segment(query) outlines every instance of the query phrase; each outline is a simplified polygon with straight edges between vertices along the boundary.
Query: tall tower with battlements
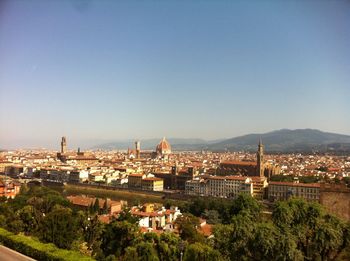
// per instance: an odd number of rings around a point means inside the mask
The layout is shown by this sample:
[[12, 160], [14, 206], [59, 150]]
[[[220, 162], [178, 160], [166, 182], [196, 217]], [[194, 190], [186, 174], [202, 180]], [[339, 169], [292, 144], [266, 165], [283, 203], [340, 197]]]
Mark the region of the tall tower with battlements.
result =
[[66, 136], [62, 137], [61, 142], [61, 154], [65, 154], [66, 153], [66, 149], [67, 145], [66, 142], [66, 137], [64, 137]]
[[140, 155], [141, 147], [140, 141], [136, 141], [135, 144], [136, 158], [139, 159], [140, 159]]
[[258, 147], [257, 156], [257, 175], [261, 177], [264, 177], [264, 145], [262, 143], [261, 139], [260, 139]]

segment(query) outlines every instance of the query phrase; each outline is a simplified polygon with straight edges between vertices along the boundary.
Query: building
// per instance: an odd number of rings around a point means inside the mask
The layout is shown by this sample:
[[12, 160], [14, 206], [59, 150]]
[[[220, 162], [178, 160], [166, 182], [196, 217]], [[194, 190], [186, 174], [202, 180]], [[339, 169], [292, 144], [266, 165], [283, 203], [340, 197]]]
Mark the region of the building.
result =
[[130, 174], [128, 177], [128, 187], [132, 189], [140, 189], [142, 188], [141, 181], [142, 183], [143, 174]]
[[182, 215], [180, 211], [176, 206], [176, 208], [166, 209], [163, 207], [160, 209], [156, 210], [154, 204], [144, 204], [141, 209], [136, 207], [132, 208], [131, 214], [140, 218], [139, 221], [139, 226], [143, 229], [144, 232], [157, 231], [172, 231], [174, 227], [174, 223], [177, 218]]
[[18, 164], [14, 164], [12, 165], [8, 165], [5, 167], [5, 171], [4, 171], [6, 175], [11, 177], [16, 178], [23, 175], [25, 171], [25, 167], [22, 165]]
[[[97, 198], [94, 198], [83, 196], [68, 196], [67, 199], [74, 205], [79, 207], [83, 209], [88, 209], [92, 204], [93, 206]], [[109, 199], [103, 199], [99, 199], [99, 207], [101, 211], [104, 208], [105, 202], [107, 200], [107, 205], [109, 214], [112, 214], [121, 212], [122, 208], [122, 203], [118, 201], [114, 201]]]
[[142, 190], [155, 191], [163, 191], [163, 180], [159, 178], [154, 177], [151, 177], [147, 178], [143, 178], [141, 181], [141, 186]]
[[136, 158], [136, 159], [140, 159], [141, 146], [140, 141], [136, 141], [135, 144]]
[[163, 179], [164, 183], [164, 189], [181, 190], [185, 190], [185, 186], [187, 181], [192, 180], [198, 173], [195, 167], [190, 166], [186, 168], [180, 170], [176, 163], [175, 167], [173, 166], [170, 173], [166, 172], [158, 172], [152, 173], [155, 177]]
[[75, 170], [70, 172], [68, 180], [69, 182], [78, 183], [87, 181], [89, 178], [89, 172], [85, 170]]
[[70, 171], [71, 170], [65, 169], [47, 168], [42, 168], [40, 171], [40, 178], [43, 180], [57, 182], [61, 183], [69, 181]]
[[265, 199], [267, 195], [267, 191], [266, 190], [268, 186], [267, 178], [263, 176], [262, 177], [258, 176], [256, 177], [251, 177], [251, 180], [253, 184], [253, 197], [259, 200]]
[[280, 169], [277, 165], [271, 164], [272, 163], [267, 164], [264, 159], [264, 146], [261, 140], [259, 142], [258, 149], [256, 154], [257, 162], [251, 161], [224, 161], [220, 163], [218, 168], [215, 174], [222, 176], [232, 175], [247, 176], [253, 177], [254, 176], [264, 177], [269, 177], [276, 174], [280, 174]]
[[13, 163], [9, 161], [5, 160], [0, 160], [0, 173], [5, 173], [5, 169], [7, 166], [11, 166]]
[[320, 184], [320, 202], [330, 213], [334, 214], [343, 219], [350, 222], [350, 188], [343, 184]]
[[283, 182], [269, 182], [268, 189], [268, 199], [271, 201], [286, 200], [292, 197], [299, 197], [309, 201], [320, 201], [320, 183], [305, 183]]
[[105, 183], [105, 178], [104, 174], [100, 171], [95, 171], [97, 172], [89, 173], [89, 181], [92, 182], [96, 182]]
[[226, 192], [226, 197], [231, 198], [236, 196], [241, 193], [246, 194], [252, 195], [254, 196], [253, 192], [254, 190], [254, 185], [252, 182], [252, 178], [247, 177], [235, 176], [227, 176], [226, 179], [226, 189], [225, 194]]
[[171, 153], [171, 147], [168, 141], [167, 141], [164, 136], [163, 138], [157, 146], [156, 149], [156, 155], [158, 158], [167, 159], [168, 159], [168, 157]]
[[20, 191], [20, 187], [21, 187], [20, 183], [18, 183], [8, 180], [0, 180], [0, 197], [4, 197], [13, 199]]
[[231, 176], [206, 176], [208, 177], [197, 178], [186, 182], [185, 194], [189, 195], [208, 196], [227, 198], [233, 198], [242, 193], [248, 194], [253, 196], [253, 183], [251, 177]]
[[208, 196], [219, 197], [225, 197], [226, 195], [226, 182], [225, 177], [221, 176], [213, 176], [208, 179], [208, 189], [207, 187]]
[[185, 194], [190, 195], [207, 196], [208, 194], [208, 179], [200, 178], [196, 178], [192, 180], [188, 180], [185, 185]]
[[62, 137], [61, 142], [61, 154], [65, 154], [67, 149], [67, 146], [66, 137]]

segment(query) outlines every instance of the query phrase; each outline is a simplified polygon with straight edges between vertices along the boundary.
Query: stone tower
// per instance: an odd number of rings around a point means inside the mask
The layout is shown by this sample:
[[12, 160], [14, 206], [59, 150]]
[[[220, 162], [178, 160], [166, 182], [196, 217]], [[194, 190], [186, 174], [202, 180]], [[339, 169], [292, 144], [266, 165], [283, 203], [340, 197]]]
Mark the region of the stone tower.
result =
[[136, 158], [139, 159], [140, 159], [140, 155], [141, 147], [140, 141], [136, 141], [135, 144]]
[[67, 147], [66, 141], [66, 137], [64, 137], [66, 136], [62, 137], [61, 144], [61, 154], [65, 154], [66, 152], [66, 145]]
[[257, 175], [261, 177], [264, 177], [264, 145], [262, 143], [261, 139], [260, 139], [258, 147], [257, 156]]

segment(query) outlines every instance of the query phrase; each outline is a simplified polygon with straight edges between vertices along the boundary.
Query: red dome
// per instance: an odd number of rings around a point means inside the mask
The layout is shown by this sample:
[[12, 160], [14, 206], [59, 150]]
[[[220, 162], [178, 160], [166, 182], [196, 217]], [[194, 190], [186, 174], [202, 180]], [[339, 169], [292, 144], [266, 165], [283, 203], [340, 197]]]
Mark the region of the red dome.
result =
[[167, 142], [165, 138], [164, 137], [158, 145], [157, 145], [156, 149], [157, 153], [164, 154], [172, 153], [171, 152], [171, 147], [168, 141]]

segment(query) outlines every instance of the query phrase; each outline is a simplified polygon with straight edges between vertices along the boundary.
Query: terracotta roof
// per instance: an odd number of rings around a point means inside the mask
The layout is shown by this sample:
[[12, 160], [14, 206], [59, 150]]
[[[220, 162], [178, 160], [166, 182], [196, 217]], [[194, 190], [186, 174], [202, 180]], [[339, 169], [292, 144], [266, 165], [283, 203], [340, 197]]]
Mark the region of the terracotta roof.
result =
[[129, 174], [128, 177], [141, 177], [144, 175], [142, 174]]
[[149, 177], [151, 178], [144, 178], [143, 181], [163, 181], [163, 179], [154, 177]]
[[101, 222], [106, 224], [110, 223], [111, 217], [108, 215], [99, 215], [98, 218], [100, 222], [101, 220]]
[[154, 212], [148, 212], [138, 211], [132, 210], [131, 213], [133, 215], [144, 217], [157, 217], [164, 216], [164, 214], [162, 213], [158, 214], [160, 213]]
[[204, 224], [206, 225], [199, 226], [201, 227], [198, 229], [200, 233], [207, 237], [210, 237], [208, 236], [212, 235], [212, 225], [208, 224]]
[[244, 181], [248, 178], [252, 178], [251, 177], [237, 176], [226, 176], [226, 179], [231, 180], [239, 180]]
[[165, 138], [163, 138], [159, 144], [157, 146], [156, 150], [159, 151], [167, 150], [171, 150], [171, 147], [168, 141], [167, 142]]
[[[73, 204], [78, 206], [82, 206], [87, 207], [94, 203], [96, 199], [94, 198], [79, 196], [68, 196], [67, 199]], [[121, 205], [121, 203], [117, 201], [107, 200], [107, 205], [110, 206]], [[100, 208], [104, 208], [103, 207], [105, 200], [103, 199], [99, 199], [99, 202]]]
[[269, 182], [269, 185], [278, 185], [285, 186], [302, 187], [312, 187], [319, 188], [320, 186], [320, 184], [318, 183], [301, 183], [285, 182], [277, 182], [271, 181], [273, 182]]
[[246, 166], [256, 166], [257, 164], [256, 162], [244, 161], [223, 161], [225, 162], [221, 162], [220, 165], [231, 165]]

